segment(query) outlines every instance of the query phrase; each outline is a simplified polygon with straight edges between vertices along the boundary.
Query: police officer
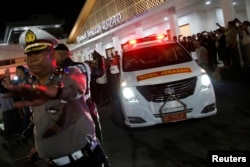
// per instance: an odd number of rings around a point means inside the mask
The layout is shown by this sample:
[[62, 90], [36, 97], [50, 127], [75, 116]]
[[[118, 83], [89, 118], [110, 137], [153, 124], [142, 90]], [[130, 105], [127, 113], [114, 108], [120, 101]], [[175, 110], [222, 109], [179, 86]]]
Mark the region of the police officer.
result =
[[19, 39], [19, 42], [24, 49], [24, 53], [26, 54], [28, 68], [37, 78], [36, 84], [29, 85], [25, 84], [8, 87], [10, 91], [5, 97], [10, 97], [21, 96], [25, 100], [14, 103], [16, 107], [33, 106], [32, 121], [34, 124], [34, 135], [35, 145], [31, 150], [29, 154], [30, 158], [37, 154], [42, 158], [47, 160], [49, 166], [78, 167], [99, 167], [103, 162], [105, 158], [98, 158], [92, 150], [97, 150], [98, 153], [102, 154], [98, 141], [95, 136], [95, 126], [87, 106], [84, 100], [84, 96], [86, 89], [86, 76], [82, 74], [78, 68], [70, 66], [66, 69], [60, 68], [56, 68], [56, 62], [54, 49], [57, 45], [58, 41], [54, 36], [43, 30], [35, 28], [31, 28], [22, 33]]
[[[94, 55], [97, 57], [98, 61], [98, 66], [100, 66], [96, 69], [91, 68], [88, 63], [84, 62], [74, 62], [71, 58], [71, 53], [69, 49], [65, 44], [61, 43], [59, 43], [55, 49], [56, 53], [56, 62], [59, 66], [64, 68], [70, 66], [75, 66], [79, 68], [86, 75], [87, 81], [87, 90], [85, 93], [84, 98], [88, 106], [93, 120], [94, 120], [95, 124], [95, 129], [96, 135], [100, 142], [103, 147], [103, 140], [101, 126], [99, 118], [98, 109], [97, 111], [96, 103], [92, 100], [91, 95], [91, 90], [90, 86], [91, 79], [103, 75], [105, 69], [104, 66], [104, 60], [102, 56], [100, 55], [95, 51]], [[109, 167], [110, 165], [109, 161], [107, 156], [107, 158], [104, 164], [105, 167]]]
[[75, 62], [70, 58], [71, 54], [70, 51], [66, 45], [62, 43], [59, 43], [55, 49], [56, 53], [56, 62], [59, 66], [64, 68], [70, 66], [75, 66], [79, 68], [86, 76], [87, 82], [87, 90], [85, 93], [84, 97], [86, 101], [90, 111], [92, 117], [95, 123], [96, 129], [96, 134], [101, 143], [102, 143], [102, 139], [101, 126], [99, 119], [99, 115], [95, 104], [96, 103], [91, 100], [90, 86], [91, 76], [91, 70], [90, 66], [86, 63], [79, 62]]

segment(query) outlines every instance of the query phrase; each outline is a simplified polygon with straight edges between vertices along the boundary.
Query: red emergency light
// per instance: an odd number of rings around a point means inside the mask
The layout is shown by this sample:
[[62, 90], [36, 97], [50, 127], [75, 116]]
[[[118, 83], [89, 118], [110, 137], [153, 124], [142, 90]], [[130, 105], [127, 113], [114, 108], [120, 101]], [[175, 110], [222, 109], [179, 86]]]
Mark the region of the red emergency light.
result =
[[155, 37], [159, 40], [161, 40], [165, 38], [165, 35], [159, 35]]
[[161, 35], [157, 35], [149, 36], [142, 38], [130, 40], [129, 39], [128, 44], [133, 45], [137, 43], [140, 43], [149, 41], [162, 40], [166, 38], [166, 35], [162, 34]]
[[130, 39], [129, 44], [133, 45], [133, 44], [137, 43], [137, 40], [135, 39], [132, 40], [131, 41]]

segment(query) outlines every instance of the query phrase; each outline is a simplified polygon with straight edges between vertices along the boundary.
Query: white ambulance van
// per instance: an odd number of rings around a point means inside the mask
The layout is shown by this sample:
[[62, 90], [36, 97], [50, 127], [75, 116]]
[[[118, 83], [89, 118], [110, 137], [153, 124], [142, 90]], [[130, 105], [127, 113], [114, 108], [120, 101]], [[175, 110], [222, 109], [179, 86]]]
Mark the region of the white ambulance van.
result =
[[124, 118], [125, 125], [130, 128], [143, 127], [172, 122], [181, 121], [194, 118], [201, 118], [211, 116], [217, 113], [215, 93], [213, 86], [209, 77], [205, 70], [200, 67], [190, 53], [183, 47], [180, 44], [173, 41], [168, 41], [165, 35], [155, 36], [157, 35], [143, 38], [132, 40], [123, 45], [123, 51], [121, 57], [121, 69], [120, 73], [121, 77], [121, 94], [120, 98], [121, 108]]

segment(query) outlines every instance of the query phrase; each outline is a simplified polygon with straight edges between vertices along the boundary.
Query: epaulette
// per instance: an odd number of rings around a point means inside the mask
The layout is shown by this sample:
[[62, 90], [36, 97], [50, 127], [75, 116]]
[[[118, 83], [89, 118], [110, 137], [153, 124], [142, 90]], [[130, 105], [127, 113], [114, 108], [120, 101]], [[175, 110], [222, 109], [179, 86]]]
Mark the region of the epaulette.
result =
[[68, 68], [67, 67], [65, 68], [61, 67], [57, 67], [54, 72], [54, 73], [51, 74], [49, 78], [49, 80], [52, 80], [54, 77], [61, 78], [61, 76], [69, 74], [68, 73]]
[[63, 67], [57, 67], [54, 73], [57, 75], [64, 74], [65, 72]]

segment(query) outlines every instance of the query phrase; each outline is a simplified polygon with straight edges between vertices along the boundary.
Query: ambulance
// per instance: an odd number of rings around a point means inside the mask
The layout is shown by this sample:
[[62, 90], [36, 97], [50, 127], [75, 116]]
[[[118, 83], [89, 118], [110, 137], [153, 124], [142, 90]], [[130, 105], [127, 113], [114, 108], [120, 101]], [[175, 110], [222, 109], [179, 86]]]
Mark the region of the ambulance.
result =
[[120, 99], [121, 109], [125, 125], [130, 128], [144, 127], [186, 120], [196, 118], [202, 118], [211, 116], [217, 113], [215, 92], [210, 78], [204, 69], [203, 69], [196, 63], [195, 55], [188, 52], [179, 42], [169, 41], [166, 35], [153, 35], [148, 37], [131, 40], [122, 45], [123, 47], [123, 51], [121, 57], [120, 79], [121, 83], [120, 91]]

